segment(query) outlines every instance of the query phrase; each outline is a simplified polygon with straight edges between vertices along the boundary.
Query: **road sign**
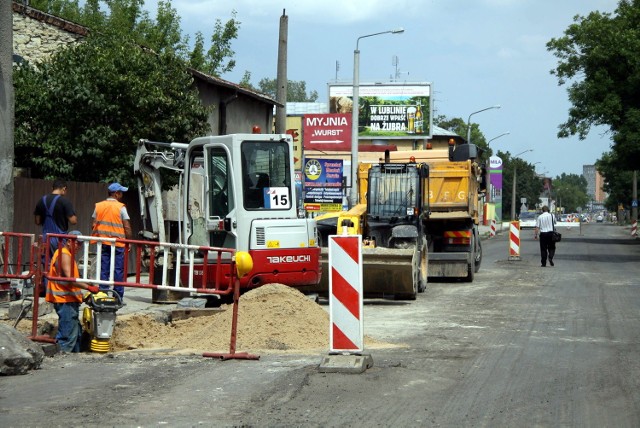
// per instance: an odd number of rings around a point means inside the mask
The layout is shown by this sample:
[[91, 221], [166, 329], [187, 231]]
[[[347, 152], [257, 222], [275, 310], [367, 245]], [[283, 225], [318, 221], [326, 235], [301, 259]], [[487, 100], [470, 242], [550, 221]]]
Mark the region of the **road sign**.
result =
[[336, 151], [351, 151], [351, 114], [309, 114], [304, 116], [303, 125], [303, 141], [305, 150]]

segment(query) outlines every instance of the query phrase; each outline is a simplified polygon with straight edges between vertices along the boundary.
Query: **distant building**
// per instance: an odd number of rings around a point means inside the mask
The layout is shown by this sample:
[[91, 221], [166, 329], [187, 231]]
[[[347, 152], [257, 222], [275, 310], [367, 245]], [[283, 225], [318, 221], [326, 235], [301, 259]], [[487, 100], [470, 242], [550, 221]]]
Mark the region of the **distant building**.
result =
[[583, 165], [583, 176], [587, 182], [587, 195], [589, 196], [591, 203], [590, 209], [600, 209], [603, 205], [607, 195], [603, 190], [604, 180], [601, 174], [596, 169], [595, 165]]

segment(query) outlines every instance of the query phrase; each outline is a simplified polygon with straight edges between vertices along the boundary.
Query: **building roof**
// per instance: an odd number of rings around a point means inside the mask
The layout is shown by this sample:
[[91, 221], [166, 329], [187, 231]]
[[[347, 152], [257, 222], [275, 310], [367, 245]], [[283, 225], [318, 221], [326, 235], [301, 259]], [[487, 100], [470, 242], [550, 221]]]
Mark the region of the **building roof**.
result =
[[206, 82], [234, 90], [242, 94], [266, 103], [282, 107], [283, 105], [270, 97], [264, 94], [243, 87], [238, 84], [213, 76], [207, 74], [190, 68], [189, 71], [194, 77]]
[[77, 34], [81, 36], [87, 36], [89, 33], [89, 28], [85, 27], [81, 25], [44, 12], [14, 1], [12, 3], [12, 9], [14, 13], [19, 13], [33, 19], [61, 29], [68, 32]]

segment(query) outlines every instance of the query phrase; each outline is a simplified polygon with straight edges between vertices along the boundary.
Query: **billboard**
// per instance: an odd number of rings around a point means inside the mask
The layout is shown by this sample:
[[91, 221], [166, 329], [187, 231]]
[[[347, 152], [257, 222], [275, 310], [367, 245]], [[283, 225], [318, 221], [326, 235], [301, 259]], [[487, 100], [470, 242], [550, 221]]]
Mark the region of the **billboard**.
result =
[[343, 160], [336, 160], [309, 158], [304, 158], [303, 182], [304, 186], [304, 202], [305, 210], [310, 211], [321, 211], [325, 212], [334, 211], [339, 211], [342, 209], [344, 196], [343, 187]]
[[[358, 137], [363, 138], [399, 139], [418, 138], [428, 139], [432, 137], [432, 93], [431, 83], [387, 83], [383, 84], [360, 84], [359, 89], [359, 104]], [[342, 84], [329, 84], [329, 113], [352, 113], [353, 101], [353, 86]]]
[[293, 143], [294, 169], [297, 170], [301, 170], [302, 168], [302, 118], [294, 116], [287, 116], [286, 121], [286, 133], [291, 135]]

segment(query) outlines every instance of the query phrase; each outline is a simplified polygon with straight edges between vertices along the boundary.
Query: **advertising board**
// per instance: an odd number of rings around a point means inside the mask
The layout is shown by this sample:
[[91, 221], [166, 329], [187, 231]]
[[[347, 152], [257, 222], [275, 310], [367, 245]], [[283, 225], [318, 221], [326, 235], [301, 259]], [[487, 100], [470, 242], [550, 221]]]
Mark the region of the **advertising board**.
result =
[[[359, 107], [358, 134], [360, 138], [374, 138], [395, 139], [420, 138], [428, 139], [432, 137], [432, 93], [431, 83], [386, 83], [384, 84], [360, 84], [359, 89]], [[330, 84], [329, 89], [329, 113], [352, 113], [353, 101], [353, 86], [344, 84]]]
[[304, 188], [304, 206], [307, 211], [313, 210], [326, 212], [331, 211], [338, 211], [342, 209], [343, 199], [344, 194], [343, 189], [343, 160], [327, 159], [305, 158], [303, 174]]
[[350, 114], [306, 114], [303, 121], [304, 125], [303, 137], [305, 150], [332, 151], [350, 151], [351, 147], [351, 143], [352, 123]]

